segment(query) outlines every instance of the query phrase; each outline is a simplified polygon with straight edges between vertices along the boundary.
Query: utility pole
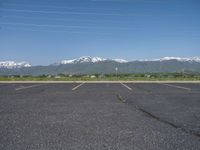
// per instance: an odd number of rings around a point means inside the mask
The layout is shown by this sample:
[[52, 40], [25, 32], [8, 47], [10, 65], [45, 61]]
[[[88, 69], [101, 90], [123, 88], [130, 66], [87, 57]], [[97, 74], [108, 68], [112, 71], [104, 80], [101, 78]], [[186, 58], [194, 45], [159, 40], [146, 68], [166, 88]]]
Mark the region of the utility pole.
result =
[[116, 73], [116, 77], [117, 79], [118, 72], [118, 68], [116, 67], [115, 69]]
[[185, 73], [185, 69], [182, 69], [182, 77], [184, 77]]

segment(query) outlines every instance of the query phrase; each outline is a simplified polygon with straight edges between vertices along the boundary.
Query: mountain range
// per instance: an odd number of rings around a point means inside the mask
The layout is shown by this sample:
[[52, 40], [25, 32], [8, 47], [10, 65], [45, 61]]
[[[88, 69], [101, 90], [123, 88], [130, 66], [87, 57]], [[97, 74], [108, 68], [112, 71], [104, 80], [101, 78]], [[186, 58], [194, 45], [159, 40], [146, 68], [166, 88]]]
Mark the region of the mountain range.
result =
[[75, 59], [69, 59], [58, 61], [60, 62], [53, 63], [47, 66], [32, 66], [29, 62], [24, 62], [4, 61], [0, 62], [0, 75], [34, 75], [53, 74], [57, 74], [61, 73], [68, 74], [102, 74], [115, 73], [115, 68], [117, 67], [119, 73], [143, 73], [148, 72], [152, 73], [163, 72], [180, 72], [185, 71], [196, 72], [200, 72], [200, 57], [185, 58], [177, 57], [166, 57], [158, 59], [140, 60], [129, 61], [122, 59], [109, 59], [98, 57], [85, 56]]

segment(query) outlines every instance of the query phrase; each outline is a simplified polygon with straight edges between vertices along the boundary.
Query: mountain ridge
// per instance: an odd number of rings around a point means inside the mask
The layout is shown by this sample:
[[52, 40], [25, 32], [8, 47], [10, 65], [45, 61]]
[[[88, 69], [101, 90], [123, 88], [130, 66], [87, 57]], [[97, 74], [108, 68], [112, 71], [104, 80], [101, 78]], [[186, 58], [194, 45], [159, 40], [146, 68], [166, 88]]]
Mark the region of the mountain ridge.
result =
[[120, 63], [126, 63], [136, 61], [162, 61], [175, 60], [185, 62], [185, 61], [188, 62], [200, 62], [200, 57], [172, 57], [165, 57], [157, 59], [150, 59], [138, 60], [134, 60], [130, 61], [123, 59], [110, 59], [99, 57], [83, 56], [77, 59], [69, 59], [60, 61], [58, 64], [64, 64], [81, 63], [86, 63], [90, 62], [93, 63], [105, 61], [114, 61]]
[[[8, 67], [0, 67], [0, 75], [45, 75], [68, 74], [111, 74], [116, 72], [115, 68], [118, 68], [118, 73], [124, 74], [137, 73], [148, 73], [171, 72], [184, 72], [182, 71], [192, 72], [196, 73], [196, 72], [200, 73], [200, 57], [185, 58], [177, 57], [165, 57], [160, 59], [142, 60], [129, 61], [118, 59], [116, 62], [116, 59], [106, 59], [98, 57], [81, 57], [77, 59], [66, 60], [62, 60], [65, 62], [60, 63], [61, 61], [55, 64], [46, 66], [31, 66], [30, 64], [26, 63], [18, 63], [12, 62], [13, 66], [8, 65]], [[6, 64], [5, 62], [4, 65]]]
[[110, 59], [99, 57], [83, 56], [82, 57], [74, 59], [70, 59], [62, 60], [59, 62], [52, 64], [53, 65], [57, 65], [70, 64], [85, 63], [96, 63], [106, 61], [112, 61], [120, 63], [126, 63], [129, 61], [122, 59]]
[[[182, 62], [196, 62], [200, 63], [200, 57], [166, 57], [161, 58], [157, 59], [153, 59], [135, 60], [130, 61], [123, 59], [114, 59], [98, 57], [84, 56], [81, 57], [73, 59], [65, 59], [55, 63], [49, 65], [56, 65], [54, 66], [69, 64], [87, 63], [96, 63], [108, 61], [112, 61], [118, 63], [128, 63], [137, 61], [141, 62], [156, 61], [161, 61], [159, 62], [165, 61], [176, 60]], [[14, 69], [17, 68], [34, 67], [31, 64], [25, 61], [18, 62], [12, 61], [0, 61], [0, 68]]]
[[25, 61], [18, 62], [12, 61], [0, 61], [0, 68], [6, 68], [11, 69], [18, 68], [27, 67], [31, 67], [31, 64]]

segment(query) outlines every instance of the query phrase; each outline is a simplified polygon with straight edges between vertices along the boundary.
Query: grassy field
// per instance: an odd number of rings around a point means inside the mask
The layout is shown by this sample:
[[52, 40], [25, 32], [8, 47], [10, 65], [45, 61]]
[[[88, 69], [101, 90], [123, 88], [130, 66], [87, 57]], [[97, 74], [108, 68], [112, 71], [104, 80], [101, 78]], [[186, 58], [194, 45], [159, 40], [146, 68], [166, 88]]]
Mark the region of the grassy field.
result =
[[50, 76], [13, 76], [8, 77], [4, 76], [5, 77], [0, 77], [0, 81], [200, 81], [200, 75], [192, 75], [194, 74], [184, 75], [176, 73], [170, 74], [130, 74], [124, 75], [124, 74], [116, 76], [117, 75], [103, 75], [105, 76], [97, 75], [90, 75], [68, 76], [64, 75]]

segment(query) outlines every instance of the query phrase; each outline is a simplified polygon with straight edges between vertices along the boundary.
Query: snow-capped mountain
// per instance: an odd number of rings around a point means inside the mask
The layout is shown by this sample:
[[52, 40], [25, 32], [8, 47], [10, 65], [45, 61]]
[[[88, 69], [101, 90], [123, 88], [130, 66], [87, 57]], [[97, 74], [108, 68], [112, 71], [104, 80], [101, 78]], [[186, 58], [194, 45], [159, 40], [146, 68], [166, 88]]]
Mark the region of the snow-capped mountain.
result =
[[[82, 56], [82, 57], [75, 59], [69, 59], [63, 60], [57, 63], [51, 64], [55, 66], [66, 64], [72, 64], [89, 63], [107, 62], [116, 62], [122, 64], [130, 63], [133, 62], [137, 61], [144, 62], [152, 61], [159, 62], [175, 60], [179, 62], [197, 63], [200, 63], [200, 57], [169, 57], [165, 57], [158, 59], [151, 59], [139, 60], [129, 61], [122, 59], [108, 59], [100, 57]], [[15, 68], [25, 68], [32, 67], [31, 64], [24, 61], [20, 62], [10, 61], [0, 61], [0, 68], [14, 69]]]
[[93, 63], [105, 61], [106, 59], [99, 57], [93, 57], [87, 56], [83, 56], [77, 59], [65, 60], [63, 60], [59, 63], [61, 64], [68, 64], [83, 63]]
[[[125, 63], [132, 62], [134, 61], [129, 61], [122, 59], [109, 59], [98, 57], [83, 56], [77, 59], [75, 59], [63, 60], [59, 62], [54, 64], [54, 65], [69, 64], [87, 63], [94, 63], [108, 61], [112, 61], [120, 63]], [[148, 61], [159, 61], [159, 62], [172, 60], [176, 60], [182, 62], [196, 62], [200, 63], [200, 57], [193, 57], [189, 58], [191, 57], [186, 58], [178, 57], [165, 57], [157, 59], [152, 59], [138, 60], [134, 60], [137, 61], [141, 61], [139, 62]]]
[[200, 62], [200, 57], [194, 57], [188, 58], [174, 57], [166, 57], [162, 58], [158, 61], [164, 61], [171, 60], [175, 60], [183, 62]]
[[111, 60], [119, 63], [128, 63], [128, 61], [123, 59], [113, 59]]
[[161, 61], [159, 62], [165, 61], [176, 60], [180, 62], [196, 62], [200, 63], [200, 57], [190, 57], [186, 58], [182, 57], [162, 57], [164, 58], [156, 59], [151, 59], [139, 60], [142, 61]]
[[177, 57], [166, 57], [158, 59], [140, 60], [127, 61], [122, 59], [107, 59], [99, 57], [94, 57], [84, 56], [86, 57], [81, 57], [77, 59], [63, 60], [58, 63], [46, 66], [37, 66], [31, 67], [30, 63], [22, 62], [18, 62], [10, 61], [0, 62], [0, 76], [3, 75], [44, 75], [67, 74], [85, 74], [83, 75], [92, 74], [108, 74], [112, 73], [112, 74], [116, 72], [115, 68], [117, 67], [119, 73], [127, 73], [125, 74], [134, 73], [155, 73], [162, 72], [160, 73], [169, 72], [180, 72], [184, 71], [189, 72], [200, 73], [200, 57], [185, 58]]
[[0, 68], [4, 68], [11, 69], [16, 68], [31, 67], [31, 64], [28, 63], [23, 61], [22, 62], [8, 61], [4, 61], [0, 62]]
[[54, 63], [57, 65], [64, 64], [70, 64], [85, 63], [94, 63], [108, 61], [114, 61], [120, 63], [127, 63], [128, 61], [121, 59], [107, 59], [99, 57], [81, 56], [83, 57], [81, 57], [77, 59], [75, 59], [63, 60], [58, 63]]

